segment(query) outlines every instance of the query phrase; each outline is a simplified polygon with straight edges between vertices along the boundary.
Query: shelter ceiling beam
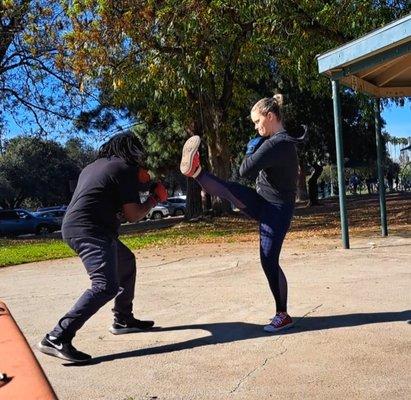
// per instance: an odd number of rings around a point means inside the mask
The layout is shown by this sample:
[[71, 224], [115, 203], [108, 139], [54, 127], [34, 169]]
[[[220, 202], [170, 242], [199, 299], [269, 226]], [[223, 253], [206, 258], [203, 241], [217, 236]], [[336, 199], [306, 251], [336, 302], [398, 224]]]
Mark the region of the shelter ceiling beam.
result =
[[380, 90], [380, 97], [410, 97], [411, 95], [411, 82], [410, 85], [406, 87], [381, 87]]
[[374, 84], [378, 86], [383, 86], [388, 83], [407, 70], [411, 69], [411, 54], [408, 54], [400, 59], [393, 65], [388, 68], [382, 73], [377, 76], [374, 80]]
[[397, 61], [394, 59], [389, 62], [375, 66], [375, 68], [372, 68], [367, 70], [363, 72], [362, 71], [357, 74], [357, 76], [361, 78], [365, 78], [377, 72], [385, 69], [389, 67]]
[[354, 75], [353, 75], [340, 79], [341, 83], [353, 89], [358, 92], [366, 93], [369, 95], [376, 97], [380, 97], [380, 88], [374, 85], [369, 82], [358, 77]]
[[411, 85], [408, 87], [379, 87], [373, 84], [354, 75], [346, 77], [339, 80], [342, 84], [351, 88], [358, 92], [362, 92], [375, 97], [379, 97], [383, 98], [388, 97], [411, 97]]

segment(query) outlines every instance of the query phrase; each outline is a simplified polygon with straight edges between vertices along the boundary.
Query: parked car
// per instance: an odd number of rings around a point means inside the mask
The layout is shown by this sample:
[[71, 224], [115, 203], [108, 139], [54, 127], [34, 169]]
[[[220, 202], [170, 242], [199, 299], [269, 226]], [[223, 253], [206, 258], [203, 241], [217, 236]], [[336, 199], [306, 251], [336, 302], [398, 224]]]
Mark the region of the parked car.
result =
[[150, 212], [146, 215], [145, 219], [151, 219], [158, 220], [169, 216], [170, 214], [168, 209], [160, 204], [158, 204], [150, 210]]
[[174, 216], [183, 215], [185, 214], [186, 208], [186, 199], [185, 195], [180, 197], [170, 197], [164, 202], [160, 203], [161, 205], [166, 207], [169, 211], [170, 215]]
[[22, 209], [16, 209], [12, 210], [0, 210], [0, 236], [15, 236], [25, 234], [30, 234], [43, 235], [60, 229], [60, 227], [52, 218], [44, 217], [38, 217], [26, 210]]
[[59, 210], [40, 211], [34, 212], [32, 214], [37, 217], [44, 218], [51, 218], [60, 228], [66, 211], [62, 209], [57, 209]]
[[50, 211], [55, 210], [61, 210], [66, 211], [67, 207], [66, 205], [61, 205], [59, 206], [55, 206], [45, 207], [37, 208], [36, 212]]

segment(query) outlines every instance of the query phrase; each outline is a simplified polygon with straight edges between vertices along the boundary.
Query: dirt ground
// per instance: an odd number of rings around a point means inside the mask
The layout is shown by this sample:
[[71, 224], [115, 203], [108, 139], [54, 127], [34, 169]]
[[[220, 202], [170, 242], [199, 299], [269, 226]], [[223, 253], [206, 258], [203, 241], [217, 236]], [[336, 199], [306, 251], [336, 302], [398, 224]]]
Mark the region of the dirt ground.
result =
[[[411, 240], [407, 232], [383, 238], [377, 234], [365, 237], [352, 236], [350, 250], [341, 249], [340, 238], [291, 234], [286, 241], [282, 256], [282, 264], [289, 281], [289, 311], [296, 321], [296, 326], [280, 335], [265, 334], [262, 327], [274, 313], [274, 304], [259, 263], [257, 242], [251, 233], [249, 241], [185, 245], [163, 248], [151, 248], [136, 252], [139, 273], [136, 290], [135, 313], [137, 317], [155, 319], [157, 330], [114, 337], [107, 331], [111, 321], [110, 305], [106, 305], [79, 332], [74, 342], [79, 349], [91, 353], [95, 360], [88, 366], [76, 366], [34, 351], [61, 400], [203, 399], [408, 399], [411, 391], [411, 324], [411, 272], [410, 268]], [[16, 266], [0, 270], [0, 293], [33, 347], [88, 286], [88, 279], [78, 258], [71, 258]]]

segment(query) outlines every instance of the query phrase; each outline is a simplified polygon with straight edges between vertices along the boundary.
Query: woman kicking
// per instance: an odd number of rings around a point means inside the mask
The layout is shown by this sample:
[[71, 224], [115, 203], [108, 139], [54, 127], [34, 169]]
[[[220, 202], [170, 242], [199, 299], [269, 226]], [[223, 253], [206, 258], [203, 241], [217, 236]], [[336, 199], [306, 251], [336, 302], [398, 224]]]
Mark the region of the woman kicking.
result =
[[241, 165], [239, 172], [242, 177], [256, 178], [256, 190], [236, 183], [224, 181], [202, 169], [198, 150], [201, 141], [199, 136], [194, 136], [187, 140], [183, 148], [180, 169], [183, 174], [196, 180], [208, 194], [229, 200], [245, 214], [259, 222], [261, 263], [276, 303], [276, 312], [270, 323], [263, 328], [268, 332], [275, 332], [292, 326], [293, 322], [287, 311], [287, 280], [279, 264], [279, 257], [283, 241], [290, 226], [294, 210], [298, 169], [298, 162], [296, 144], [303, 141], [305, 137], [295, 138], [289, 135], [283, 126], [281, 110], [282, 104], [282, 95], [277, 95], [272, 98], [265, 98], [257, 102], [251, 110], [251, 118], [260, 137], [250, 141], [247, 147], [246, 156]]

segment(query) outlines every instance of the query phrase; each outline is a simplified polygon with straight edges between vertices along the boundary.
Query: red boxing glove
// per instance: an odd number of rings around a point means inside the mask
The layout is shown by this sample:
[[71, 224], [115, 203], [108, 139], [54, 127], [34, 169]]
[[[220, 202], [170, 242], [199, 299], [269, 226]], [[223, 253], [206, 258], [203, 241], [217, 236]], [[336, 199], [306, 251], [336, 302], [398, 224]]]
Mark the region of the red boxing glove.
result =
[[162, 183], [158, 182], [153, 186], [153, 187], [151, 191], [152, 196], [154, 197], [157, 202], [163, 202], [167, 200], [168, 196], [168, 194], [166, 189]]
[[137, 175], [137, 178], [139, 182], [144, 184], [150, 182], [151, 178], [147, 170], [143, 169], [144, 168], [139, 168]]

